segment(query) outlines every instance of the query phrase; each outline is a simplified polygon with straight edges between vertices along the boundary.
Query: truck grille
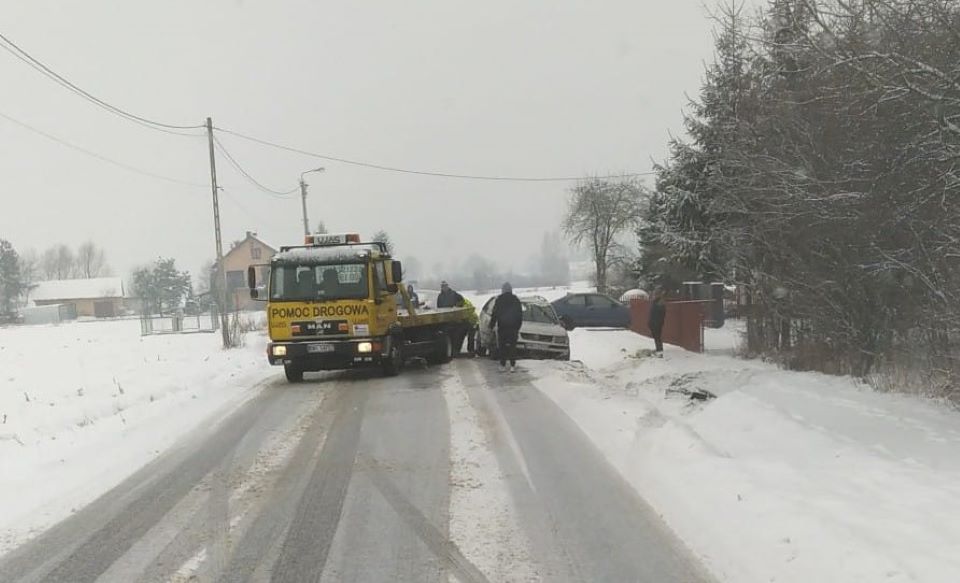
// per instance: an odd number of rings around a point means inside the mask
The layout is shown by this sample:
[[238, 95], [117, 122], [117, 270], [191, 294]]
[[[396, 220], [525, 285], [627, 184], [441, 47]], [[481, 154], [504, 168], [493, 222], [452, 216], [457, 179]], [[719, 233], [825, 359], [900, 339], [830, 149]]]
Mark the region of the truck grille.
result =
[[525, 333], [521, 333], [521, 338], [525, 340], [532, 341], [552, 343], [555, 342], [555, 337], [548, 335], [535, 334]]

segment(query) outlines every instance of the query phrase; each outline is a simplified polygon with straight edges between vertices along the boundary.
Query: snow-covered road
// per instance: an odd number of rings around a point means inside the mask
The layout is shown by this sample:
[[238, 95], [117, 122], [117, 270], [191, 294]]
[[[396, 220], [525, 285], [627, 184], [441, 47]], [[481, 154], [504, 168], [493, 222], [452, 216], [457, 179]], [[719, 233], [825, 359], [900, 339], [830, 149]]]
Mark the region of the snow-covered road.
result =
[[[0, 581], [525, 581], [919, 582], [950, 583], [960, 580], [960, 415], [938, 403], [874, 392], [850, 379], [786, 372], [766, 364], [733, 358], [737, 324], [707, 334], [708, 355], [696, 355], [669, 348], [663, 361], [648, 356], [649, 340], [624, 331], [578, 330], [571, 335], [573, 358], [581, 362], [525, 362], [519, 374], [499, 374], [488, 360], [459, 359], [449, 366], [408, 370], [395, 380], [354, 373], [313, 375], [302, 385], [288, 385], [263, 359], [263, 336], [253, 333], [242, 350], [222, 352], [214, 335], [139, 339], [135, 321], [0, 330], [0, 539], [8, 552], [0, 557]], [[683, 394], [700, 388], [718, 396], [703, 403]]]
[[487, 360], [460, 359], [445, 367], [408, 370], [397, 379], [357, 373], [316, 374], [301, 385], [288, 385], [277, 371], [264, 383], [258, 368], [237, 386], [254, 393], [241, 403], [229, 399], [210, 423], [201, 424], [178, 443], [89, 504], [0, 558], [0, 581], [82, 582], [91, 581], [394, 581], [474, 583], [508, 581], [707, 581], [702, 568], [656, 513], [626, 483], [565, 414], [533, 386], [530, 374], [503, 375]]

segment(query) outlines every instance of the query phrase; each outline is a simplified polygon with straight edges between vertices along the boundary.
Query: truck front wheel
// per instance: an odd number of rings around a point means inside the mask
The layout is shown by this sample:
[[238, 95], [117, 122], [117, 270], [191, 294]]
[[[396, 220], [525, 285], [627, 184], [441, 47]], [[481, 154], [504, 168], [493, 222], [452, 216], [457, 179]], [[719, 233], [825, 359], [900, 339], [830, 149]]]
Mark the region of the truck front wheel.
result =
[[391, 339], [391, 345], [390, 350], [383, 362], [383, 372], [385, 376], [394, 376], [398, 375], [403, 364], [403, 360], [400, 346], [398, 341]]
[[291, 383], [299, 383], [303, 381], [304, 370], [293, 364], [284, 364], [284, 369], [287, 380]]

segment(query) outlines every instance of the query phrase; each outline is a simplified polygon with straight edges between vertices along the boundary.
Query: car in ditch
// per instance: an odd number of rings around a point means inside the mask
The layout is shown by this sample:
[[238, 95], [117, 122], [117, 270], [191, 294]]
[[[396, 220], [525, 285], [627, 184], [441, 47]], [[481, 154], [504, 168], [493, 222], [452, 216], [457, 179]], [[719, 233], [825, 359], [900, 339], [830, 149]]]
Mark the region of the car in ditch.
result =
[[[570, 360], [569, 336], [549, 302], [544, 298], [537, 296], [525, 296], [520, 298], [523, 314], [523, 320], [517, 344], [517, 353], [520, 358]], [[482, 356], [489, 355], [497, 358], [497, 340], [496, 329], [491, 329], [490, 324], [496, 296], [486, 302], [480, 312], [477, 346], [477, 354]]]
[[565, 296], [552, 302], [554, 310], [566, 328], [570, 330], [580, 327], [594, 327], [629, 328], [631, 323], [631, 315], [629, 307], [604, 294], [588, 292], [589, 293], [569, 293]]

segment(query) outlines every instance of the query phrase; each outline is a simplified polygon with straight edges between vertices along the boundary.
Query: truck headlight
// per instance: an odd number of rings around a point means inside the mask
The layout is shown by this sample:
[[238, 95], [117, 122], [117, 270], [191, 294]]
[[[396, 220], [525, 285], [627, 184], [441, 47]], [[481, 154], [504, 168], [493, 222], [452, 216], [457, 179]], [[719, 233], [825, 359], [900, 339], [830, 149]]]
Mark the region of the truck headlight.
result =
[[283, 345], [274, 345], [272, 349], [273, 356], [278, 357], [287, 356], [287, 347]]
[[371, 353], [373, 350], [373, 346], [372, 342], [361, 342], [357, 344], [357, 349], [359, 353]]

